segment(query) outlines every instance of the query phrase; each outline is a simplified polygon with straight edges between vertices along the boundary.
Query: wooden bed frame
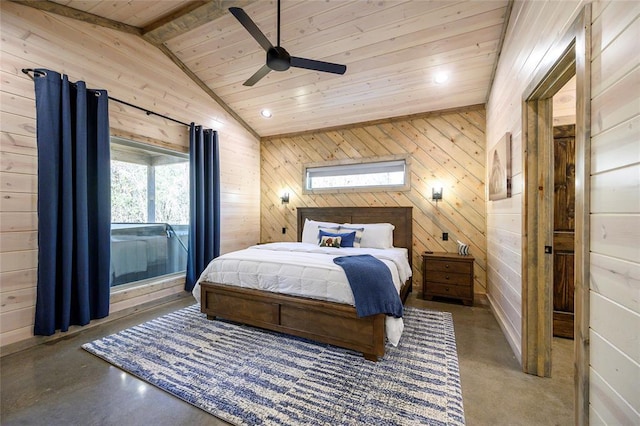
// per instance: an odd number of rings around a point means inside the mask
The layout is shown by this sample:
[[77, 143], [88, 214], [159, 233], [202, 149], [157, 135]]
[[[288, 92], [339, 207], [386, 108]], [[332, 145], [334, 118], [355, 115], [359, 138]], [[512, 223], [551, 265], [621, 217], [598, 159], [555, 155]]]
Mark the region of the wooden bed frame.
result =
[[[385, 315], [381, 314], [359, 318], [354, 307], [349, 305], [257, 290], [240, 288], [219, 283], [201, 282], [201, 311], [207, 314], [208, 319], [219, 318], [293, 335], [362, 352], [366, 359], [375, 361], [384, 355], [385, 341]], [[394, 236], [394, 247], [407, 247], [409, 263], [412, 263], [412, 207], [323, 207], [321, 208], [298, 208], [298, 241], [301, 240], [303, 226], [306, 219], [339, 223], [391, 223], [395, 225]], [[411, 289], [411, 277], [401, 288], [401, 297], [404, 302]]]

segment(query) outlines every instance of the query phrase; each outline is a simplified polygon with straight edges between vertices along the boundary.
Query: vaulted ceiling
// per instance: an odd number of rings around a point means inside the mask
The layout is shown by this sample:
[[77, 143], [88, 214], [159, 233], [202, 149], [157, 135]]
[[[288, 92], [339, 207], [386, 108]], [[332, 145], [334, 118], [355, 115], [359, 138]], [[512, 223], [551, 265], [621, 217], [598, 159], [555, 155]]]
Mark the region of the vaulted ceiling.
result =
[[[366, 0], [281, 0], [281, 44], [291, 55], [347, 65], [344, 76], [296, 68], [280, 72], [272, 72], [252, 87], [243, 86], [244, 82], [265, 63], [265, 52], [228, 10], [232, 6], [241, 7], [273, 44], [277, 44], [277, 4], [276, 0], [157, 1], [139, 0], [117, 1], [56, 0], [52, 1], [18, 1], [24, 4], [141, 36], [160, 49], [207, 92], [255, 134], [265, 136], [295, 132], [484, 103], [488, 96], [512, 0], [480, 1]], [[440, 72], [449, 75], [446, 82], [439, 84], [434, 79]], [[274, 115], [269, 119], [263, 118], [260, 113], [265, 107]]]

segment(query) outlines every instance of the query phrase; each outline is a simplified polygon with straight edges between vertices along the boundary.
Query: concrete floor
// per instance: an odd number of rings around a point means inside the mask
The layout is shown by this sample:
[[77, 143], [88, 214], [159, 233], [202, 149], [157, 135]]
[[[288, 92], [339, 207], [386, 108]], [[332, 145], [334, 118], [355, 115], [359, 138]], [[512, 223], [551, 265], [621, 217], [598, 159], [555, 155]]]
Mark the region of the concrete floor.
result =
[[[225, 423], [198, 409], [118, 369], [81, 349], [81, 344], [126, 328], [191, 304], [193, 299], [189, 298], [91, 328], [52, 343], [46, 344], [1, 358], [0, 404], [0, 424], [6, 425], [220, 425]], [[465, 414], [467, 425], [573, 425], [573, 386], [572, 341], [561, 339], [554, 340], [553, 355], [553, 378], [540, 378], [524, 374], [515, 358], [490, 310], [485, 307], [467, 307], [451, 303], [429, 302], [418, 299], [412, 293], [406, 305], [452, 312], [453, 316], [459, 357]]]

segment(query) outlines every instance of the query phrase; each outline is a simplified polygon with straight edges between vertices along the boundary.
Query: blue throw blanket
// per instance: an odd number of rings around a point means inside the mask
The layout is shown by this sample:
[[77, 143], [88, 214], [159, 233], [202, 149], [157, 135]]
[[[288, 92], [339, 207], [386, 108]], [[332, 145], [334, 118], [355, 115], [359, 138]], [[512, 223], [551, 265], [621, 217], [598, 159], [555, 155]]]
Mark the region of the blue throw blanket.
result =
[[382, 313], [402, 318], [403, 306], [393, 282], [390, 270], [382, 261], [370, 255], [349, 256], [337, 257], [333, 261], [344, 269], [354, 296], [357, 315], [361, 317]]

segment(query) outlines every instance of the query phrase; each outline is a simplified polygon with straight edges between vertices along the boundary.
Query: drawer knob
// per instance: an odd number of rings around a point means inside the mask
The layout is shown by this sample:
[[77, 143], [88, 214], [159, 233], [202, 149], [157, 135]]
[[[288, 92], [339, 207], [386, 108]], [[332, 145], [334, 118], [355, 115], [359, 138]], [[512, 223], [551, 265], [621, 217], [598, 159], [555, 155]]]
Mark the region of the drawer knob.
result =
[[447, 268], [449, 268], [449, 264], [445, 264], [445, 268], [449, 269]]
[[445, 276], [445, 279], [448, 280], [451, 278], [449, 276]]

